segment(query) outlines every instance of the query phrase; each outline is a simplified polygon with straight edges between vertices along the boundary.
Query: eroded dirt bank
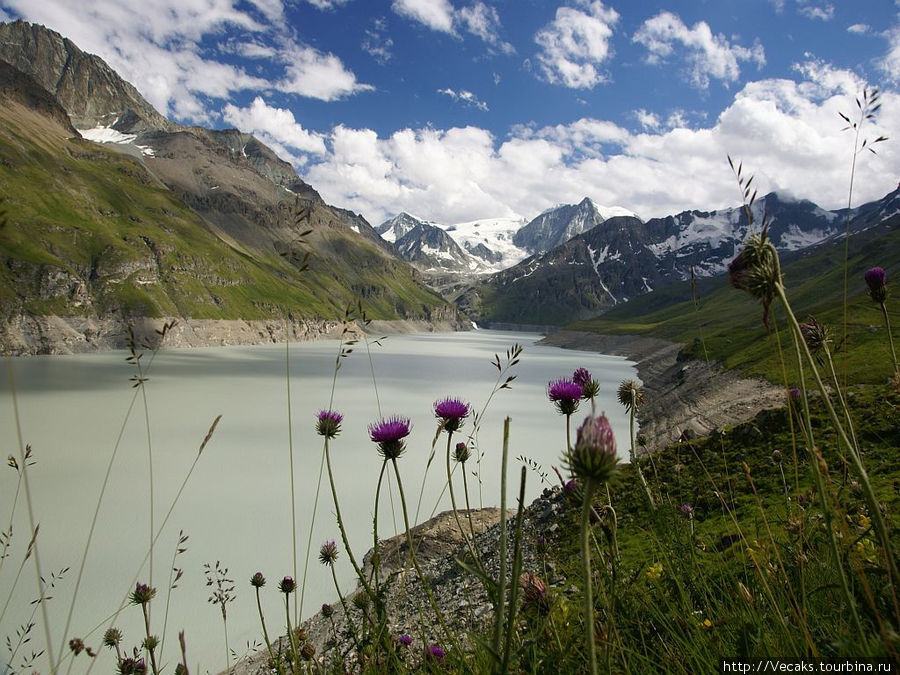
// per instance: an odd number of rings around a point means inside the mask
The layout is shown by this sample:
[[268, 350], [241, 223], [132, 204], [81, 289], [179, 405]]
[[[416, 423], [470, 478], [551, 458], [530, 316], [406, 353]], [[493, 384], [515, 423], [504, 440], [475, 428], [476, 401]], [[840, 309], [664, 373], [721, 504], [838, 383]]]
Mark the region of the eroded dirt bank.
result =
[[784, 391], [763, 380], [744, 378], [715, 366], [697, 360], [678, 360], [681, 345], [654, 338], [602, 335], [578, 331], [559, 330], [549, 333], [543, 341], [548, 344], [570, 349], [593, 351], [626, 357], [636, 363], [639, 377], [644, 386], [646, 402], [639, 414], [640, 433], [646, 438], [646, 450], [651, 452], [681, 438], [704, 436], [716, 429], [750, 420], [761, 410], [784, 405]]

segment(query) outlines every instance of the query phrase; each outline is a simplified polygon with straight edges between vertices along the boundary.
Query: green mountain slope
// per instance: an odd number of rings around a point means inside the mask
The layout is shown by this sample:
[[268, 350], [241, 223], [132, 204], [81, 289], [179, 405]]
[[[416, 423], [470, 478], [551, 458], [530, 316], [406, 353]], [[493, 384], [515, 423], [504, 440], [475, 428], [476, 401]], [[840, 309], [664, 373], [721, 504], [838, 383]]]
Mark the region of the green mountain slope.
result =
[[[768, 335], [763, 326], [761, 305], [747, 294], [732, 288], [726, 276], [697, 281], [695, 305], [690, 282], [676, 283], [636, 298], [596, 318], [570, 324], [570, 328], [608, 334], [652, 335], [686, 344], [685, 356], [718, 361], [727, 368], [736, 368], [747, 374], [763, 376], [775, 382], [783, 381], [780, 343], [789, 380], [795, 379], [792, 348], [783, 312], [776, 302], [774, 330]], [[783, 274], [793, 312], [801, 322], [811, 315], [830, 326], [835, 337], [836, 363], [839, 373], [856, 382], [884, 382], [892, 373], [891, 359], [880, 310], [867, 295], [863, 275], [870, 267], [881, 266], [887, 271], [889, 288], [894, 279], [893, 295], [889, 292], [887, 306], [894, 333], [900, 322], [900, 260], [895, 253], [900, 250], [900, 216], [893, 216], [875, 227], [851, 236], [848, 270], [848, 342], [838, 345], [844, 318], [843, 302], [845, 241], [841, 240], [814, 247], [799, 257], [782, 259]]]
[[[165, 316], [258, 319], [290, 315], [308, 318], [340, 318], [347, 304], [361, 298], [368, 315], [374, 318], [448, 318], [453, 313], [438, 296], [424, 287], [410, 266], [388, 254], [374, 238], [365, 236], [351, 214], [326, 206], [311, 189], [301, 198], [262, 175], [249, 158], [238, 164], [225, 157], [219, 166], [206, 155], [194, 154], [200, 168], [176, 157], [169, 162], [202, 179], [217, 171], [226, 171], [234, 181], [268, 193], [264, 199], [249, 191], [243, 197], [225, 188], [203, 205], [196, 194], [170, 180], [171, 172], [154, 170], [151, 160], [80, 139], [53, 98], [13, 68], [0, 68], [0, 189], [9, 222], [0, 234], [0, 298], [3, 315], [120, 316]], [[203, 130], [184, 130], [179, 138], [195, 143], [203, 140]], [[307, 270], [301, 272], [299, 262], [306, 251], [311, 252]], [[300, 232], [309, 230], [302, 244], [296, 241]]]

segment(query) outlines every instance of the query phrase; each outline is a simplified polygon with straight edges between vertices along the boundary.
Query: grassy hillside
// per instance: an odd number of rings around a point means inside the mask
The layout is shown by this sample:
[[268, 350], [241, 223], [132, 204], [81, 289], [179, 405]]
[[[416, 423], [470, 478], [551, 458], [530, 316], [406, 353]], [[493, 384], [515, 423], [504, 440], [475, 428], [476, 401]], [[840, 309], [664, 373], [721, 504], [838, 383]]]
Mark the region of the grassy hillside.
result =
[[[374, 318], [422, 317], [445, 306], [441, 299], [418, 282], [408, 266], [385, 255], [376, 245], [346, 229], [314, 224], [305, 245], [297, 245], [298, 252], [310, 251], [309, 270], [301, 271], [272, 246], [252, 249], [214, 234], [207, 223], [164, 186], [134, 157], [73, 137], [54, 120], [13, 102], [0, 109], [0, 196], [4, 197], [8, 223], [0, 235], [0, 297], [5, 313], [77, 315], [84, 314], [169, 315], [199, 318], [267, 318], [287, 313], [310, 318], [339, 318], [347, 304], [360, 297], [368, 314]], [[288, 227], [296, 220], [293, 205], [288, 201], [279, 206], [279, 215]], [[296, 232], [308, 226], [298, 222]]]
[[[790, 346], [783, 313], [777, 303], [772, 333], [767, 335], [761, 319], [761, 305], [747, 294], [732, 288], [726, 277], [699, 280], [696, 286], [697, 304], [693, 302], [690, 282], [677, 283], [639, 297], [597, 318], [573, 323], [570, 328], [610, 334], [652, 335], [687, 344], [687, 354], [696, 358], [709, 358], [731, 368], [779, 382], [783, 380], [778, 345]], [[880, 310], [865, 293], [864, 272], [875, 265], [887, 270], [889, 290], [893, 282], [894, 292], [889, 294], [887, 305], [893, 328], [900, 324], [900, 262], [892, 252], [900, 250], [900, 228], [895, 220], [851, 237], [848, 279], [848, 342], [840, 347], [835, 357], [839, 372], [845, 372], [854, 382], [884, 382], [892, 372], [889, 350]], [[837, 348], [843, 320], [844, 242], [818, 247], [793, 261], [783, 261], [783, 275], [794, 313], [801, 322], [810, 314], [833, 329]], [[789, 353], [786, 359], [789, 381], [793, 376], [793, 359]]]

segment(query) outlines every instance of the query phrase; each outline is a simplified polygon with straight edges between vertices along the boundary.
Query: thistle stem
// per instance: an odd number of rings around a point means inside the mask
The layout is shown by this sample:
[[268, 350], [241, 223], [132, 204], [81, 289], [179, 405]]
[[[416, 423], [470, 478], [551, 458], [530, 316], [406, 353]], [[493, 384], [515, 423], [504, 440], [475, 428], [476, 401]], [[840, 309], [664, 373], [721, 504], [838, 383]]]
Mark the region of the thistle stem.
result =
[[405, 526], [407, 542], [410, 556], [419, 579], [425, 591], [432, 609], [440, 625], [446, 636], [454, 645], [458, 647], [456, 637], [450, 632], [440, 611], [429, 583], [419, 565], [412, 539], [405, 497], [401, 479], [396, 459], [392, 457], [391, 461], [393, 465], [395, 475], [397, 480]]
[[[471, 542], [466, 534], [459, 516], [456, 504], [451, 471], [450, 456], [452, 440], [452, 432], [447, 431], [446, 467], [447, 479], [451, 501], [452, 510], [455, 521], [460, 533], [464, 540], [469, 553], [480, 571], [484, 571], [480, 558], [476, 553]], [[471, 513], [467, 512], [469, 520], [470, 526], [473, 530], [473, 540], [474, 538], [474, 530], [471, 519]]]
[[898, 366], [898, 360], [893, 341], [888, 313], [884, 302], [881, 302], [880, 305], [886, 329], [887, 334], [892, 357], [895, 375], [899, 381], [900, 379], [900, 366]]
[[281, 663], [275, 657], [268, 634], [263, 612], [261, 605], [260, 595], [258, 586], [256, 589], [256, 601], [264, 638], [269, 655], [272, 662], [275, 666], [279, 675], [283, 675], [283, 668]]
[[327, 469], [337, 520], [343, 543], [349, 559], [361, 583], [369, 596], [375, 601], [375, 597], [372, 589], [367, 581], [352, 552], [343, 522], [336, 491], [330, 459], [329, 444], [327, 437], [325, 440], [325, 453]]
[[594, 490], [594, 484], [592, 479], [588, 478], [585, 482], [581, 519], [581, 546], [582, 572], [584, 587], [584, 615], [586, 648], [588, 653], [591, 675], [597, 675], [597, 660], [594, 633], [594, 615], [590, 544], [590, 518], [591, 506]]

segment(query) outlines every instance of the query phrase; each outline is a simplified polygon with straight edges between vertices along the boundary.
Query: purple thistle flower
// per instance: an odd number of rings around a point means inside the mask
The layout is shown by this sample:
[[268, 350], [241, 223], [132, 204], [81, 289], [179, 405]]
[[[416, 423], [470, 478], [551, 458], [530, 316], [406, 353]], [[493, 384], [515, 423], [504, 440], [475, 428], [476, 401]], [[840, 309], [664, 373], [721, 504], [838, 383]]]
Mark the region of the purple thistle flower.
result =
[[333, 566], [338, 556], [338, 549], [334, 541], [329, 540], [323, 543], [320, 548], [319, 559], [322, 564], [328, 566]]
[[884, 303], [886, 296], [886, 273], [884, 269], [880, 267], [873, 267], [865, 273], [864, 278], [869, 290], [870, 297], [876, 302], [880, 304]]
[[131, 603], [135, 605], [145, 605], [151, 601], [156, 595], [156, 589], [146, 584], [141, 583], [137, 583], [134, 591], [131, 593], [130, 598]]
[[425, 649], [425, 660], [441, 664], [443, 664], [445, 659], [445, 652], [441, 647], [435, 644], [432, 644]]
[[396, 639], [399, 643], [405, 646], [411, 646], [413, 639], [407, 634], [402, 634]]
[[464, 463], [470, 459], [471, 453], [466, 443], [462, 442], [458, 442], [455, 447], [454, 454], [454, 460], [459, 463]]
[[288, 595], [294, 591], [296, 587], [296, 585], [292, 577], [286, 575], [279, 584], [279, 590], [286, 595]]
[[322, 615], [326, 618], [330, 618], [334, 615], [334, 610], [332, 606], [327, 603], [323, 603], [321, 610]]
[[266, 582], [266, 580], [262, 572], [256, 572], [250, 579], [250, 583], [253, 587], [260, 588], [264, 586]]
[[571, 379], [562, 378], [550, 382], [547, 389], [548, 397], [554, 404], [560, 413], [568, 416], [572, 414], [577, 410], [579, 401], [582, 397], [583, 393], [582, 387]]
[[338, 412], [330, 410], [322, 410], [317, 413], [316, 433], [328, 439], [333, 438], [340, 433], [340, 426], [344, 416]]
[[598, 416], [588, 416], [578, 429], [575, 445], [565, 459], [573, 475], [577, 478], [585, 480], [592, 480], [598, 484], [604, 484], [611, 478], [618, 465], [618, 459], [614, 434], [604, 413]]
[[572, 377], [572, 381], [579, 385], [582, 390], [581, 398], [585, 399], [592, 399], [599, 391], [599, 383], [595, 380], [587, 369], [582, 367], [575, 370]]
[[462, 421], [470, 414], [470, 405], [456, 398], [446, 398], [434, 403], [434, 412], [436, 417], [442, 420], [443, 427], [446, 431], [451, 432], [457, 431], [462, 425]]
[[694, 510], [692, 506], [687, 503], [683, 503], [679, 508], [679, 513], [683, 516], [687, 518], [691, 518], [693, 516]]
[[368, 428], [370, 439], [378, 445], [379, 452], [384, 458], [393, 460], [399, 458], [405, 449], [405, 443], [402, 439], [409, 435], [411, 426], [409, 418], [405, 418], [398, 416], [393, 416], [370, 424]]

